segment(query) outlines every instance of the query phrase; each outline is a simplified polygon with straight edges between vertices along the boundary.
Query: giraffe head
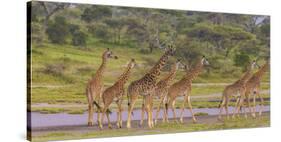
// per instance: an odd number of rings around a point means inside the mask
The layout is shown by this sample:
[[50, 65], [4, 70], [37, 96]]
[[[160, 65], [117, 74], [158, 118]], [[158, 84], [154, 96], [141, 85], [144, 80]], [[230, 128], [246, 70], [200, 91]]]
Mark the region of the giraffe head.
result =
[[109, 48], [107, 48], [107, 49], [103, 54], [103, 59], [107, 60], [108, 59], [112, 59], [113, 58], [114, 59], [118, 59], [118, 57], [114, 55], [112, 51], [111, 52]]
[[169, 56], [173, 56], [175, 52], [176, 48], [171, 45], [167, 45], [169, 46], [165, 48], [165, 54]]
[[128, 65], [129, 68], [134, 68], [136, 65], [135, 59], [132, 58]]
[[253, 60], [250, 64], [249, 69], [252, 70], [255, 68], [260, 68], [260, 66], [258, 65], [256, 60]]
[[205, 56], [204, 55], [201, 59], [201, 65], [204, 66], [208, 66], [209, 64], [209, 63]]

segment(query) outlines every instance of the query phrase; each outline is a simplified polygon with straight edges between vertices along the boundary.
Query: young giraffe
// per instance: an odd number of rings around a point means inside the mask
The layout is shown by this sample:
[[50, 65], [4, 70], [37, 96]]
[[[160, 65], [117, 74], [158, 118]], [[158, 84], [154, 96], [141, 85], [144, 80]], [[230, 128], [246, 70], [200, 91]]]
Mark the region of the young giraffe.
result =
[[[258, 96], [259, 97], [261, 102], [260, 103], [261, 107], [259, 111], [259, 115], [260, 117], [262, 113], [263, 105], [264, 101], [260, 94], [260, 87], [261, 79], [269, 67], [269, 61], [267, 61], [257, 72], [253, 74], [253, 75], [246, 83], [245, 88], [246, 86], [246, 91], [245, 95], [247, 102], [248, 107], [251, 111], [252, 112], [252, 116], [255, 117], [256, 107], [256, 96]], [[254, 98], [253, 99], [253, 111], [250, 107], [250, 100], [251, 94], [252, 94]]]
[[131, 59], [131, 60], [124, 72], [115, 83], [114, 85], [108, 88], [103, 92], [102, 96], [104, 107], [102, 111], [101, 123], [100, 121], [99, 123], [99, 127], [102, 128], [104, 118], [104, 114], [106, 113], [108, 122], [108, 127], [111, 128], [110, 117], [109, 119], [109, 114], [107, 113], [106, 112], [108, 108], [113, 101], [115, 101], [118, 107], [118, 114], [117, 127], [120, 128], [122, 127], [122, 97], [124, 96], [125, 92], [124, 86], [128, 80], [131, 73], [131, 69], [134, 68], [135, 64], [135, 60], [133, 59]]
[[148, 119], [148, 124], [149, 128], [152, 128], [153, 126], [152, 115], [152, 109], [151, 111], [152, 105], [152, 94], [156, 85], [156, 82], [157, 78], [160, 74], [161, 70], [165, 64], [169, 57], [173, 55], [175, 50], [175, 49], [170, 47], [165, 51], [164, 55], [163, 55], [152, 69], [140, 79], [132, 82], [128, 87], [128, 91], [127, 95], [128, 99], [128, 111], [127, 128], [131, 128], [131, 114], [136, 101], [139, 95], [143, 96], [144, 103], [144, 107], [146, 111]]
[[190, 97], [192, 80], [196, 78], [202, 70], [205, 65], [210, 65], [204, 55], [196, 64], [194, 68], [189, 71], [186, 71], [186, 75], [180, 80], [172, 85], [171, 86], [168, 91], [167, 97], [167, 101], [165, 105], [166, 109], [165, 110], [165, 118], [164, 118], [168, 123], [168, 107], [171, 106], [172, 108], [174, 119], [176, 119], [175, 107], [176, 97], [180, 96], [184, 96], [184, 100], [181, 109], [180, 120], [183, 124], [183, 114], [185, 107], [185, 103], [188, 103], [189, 107], [191, 113], [193, 118], [193, 122], [196, 122], [196, 119], [193, 113], [192, 106], [190, 101]]
[[[237, 106], [240, 104], [242, 104], [245, 96], [244, 97], [245, 91], [245, 84], [252, 75], [252, 71], [255, 66], [259, 66], [256, 63], [255, 59], [254, 61], [250, 63], [247, 67], [247, 71], [245, 72], [241, 78], [232, 84], [226, 86], [223, 92], [222, 96], [222, 100], [220, 104], [219, 105], [220, 110], [219, 114], [218, 119], [221, 120], [221, 116], [222, 114], [223, 108], [225, 108], [227, 119], [229, 119], [228, 109], [228, 105], [230, 98], [236, 95], [237, 96], [241, 98], [237, 100], [236, 105]], [[233, 112], [233, 117], [235, 117], [236, 112], [239, 112], [240, 110], [241, 109], [237, 107]]]
[[[103, 74], [105, 70], [107, 62], [108, 59], [113, 58], [118, 59], [118, 57], [113, 55], [113, 52], [108, 49], [103, 53], [102, 58], [102, 63], [98, 69], [93, 77], [88, 82], [86, 89], [86, 94], [88, 102], [88, 126], [92, 126], [93, 124], [93, 120], [94, 106], [95, 104], [97, 108], [100, 109], [99, 104], [101, 94], [103, 86]], [[99, 112], [98, 114], [98, 119], [99, 117]]]
[[[157, 108], [155, 120], [155, 125], [156, 125], [158, 118], [159, 113], [160, 111], [160, 107], [164, 104], [165, 100], [163, 99], [165, 99], [168, 92], [168, 88], [169, 88], [176, 75], [176, 73], [180, 66], [182, 66], [181, 60], [179, 58], [172, 66], [170, 71], [168, 75], [167, 73], [167, 76], [166, 76], [156, 84], [155, 93], [154, 95], [160, 99], [160, 103]], [[164, 119], [164, 114], [163, 117]]]

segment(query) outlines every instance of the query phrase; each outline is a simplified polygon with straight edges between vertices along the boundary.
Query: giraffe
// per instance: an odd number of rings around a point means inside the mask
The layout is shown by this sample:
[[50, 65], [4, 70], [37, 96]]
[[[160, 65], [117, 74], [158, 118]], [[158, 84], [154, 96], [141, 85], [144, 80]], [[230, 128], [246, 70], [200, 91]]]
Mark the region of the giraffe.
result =
[[146, 111], [148, 119], [148, 124], [149, 128], [153, 128], [152, 113], [152, 109], [151, 111], [152, 105], [152, 94], [156, 85], [157, 77], [161, 75], [160, 74], [161, 70], [166, 63], [169, 57], [173, 55], [175, 51], [175, 48], [171, 47], [167, 47], [165, 52], [153, 68], [140, 79], [132, 82], [128, 87], [127, 97], [128, 99], [128, 111], [127, 128], [131, 128], [131, 114], [136, 101], [139, 95], [143, 97], [145, 111]]
[[[259, 67], [254, 59], [248, 66], [247, 64], [247, 69], [245, 73], [242, 76], [242, 77], [233, 83], [229, 85], [226, 86], [223, 92], [222, 96], [222, 100], [219, 105], [220, 110], [219, 114], [218, 119], [221, 120], [221, 116], [223, 109], [224, 108], [225, 108], [227, 119], [229, 119], [228, 108], [228, 104], [231, 97], [236, 96], [241, 98], [237, 100], [236, 105], [237, 106], [240, 104], [242, 104], [245, 96], [244, 97], [245, 91], [245, 85], [248, 80], [252, 75], [252, 71], [254, 68], [255, 67]], [[236, 107], [233, 112], [233, 117], [235, 117], [236, 112], [239, 112], [240, 110], [240, 108]], [[245, 116], [246, 118], [246, 114], [245, 112]]]
[[[165, 101], [166, 96], [168, 92], [168, 88], [169, 88], [176, 75], [176, 73], [180, 66], [183, 66], [180, 59], [176, 59], [178, 60], [173, 64], [169, 73], [161, 80], [157, 83], [155, 89], [155, 93], [154, 95], [160, 99], [160, 103], [157, 108], [155, 119], [155, 123], [154, 124], [156, 125], [160, 109], [160, 108], [163, 104]], [[163, 117], [164, 119], [164, 114]]]
[[202, 70], [204, 66], [209, 65], [209, 63], [207, 59], [206, 59], [204, 55], [196, 64], [195, 67], [190, 70], [191, 71], [186, 71], [186, 73], [182, 79], [178, 81], [171, 85], [168, 91], [166, 104], [165, 105], [165, 121], [169, 122], [168, 117], [168, 107], [171, 106], [172, 108], [174, 119], [176, 119], [175, 106], [176, 98], [179, 96], [184, 96], [184, 100], [181, 108], [180, 121], [182, 124], [183, 122], [183, 114], [185, 106], [184, 107], [185, 103], [188, 103], [189, 107], [191, 113], [193, 118], [193, 122], [196, 122], [196, 119], [193, 112], [192, 107], [190, 100], [190, 97], [192, 80], [196, 78]]
[[109, 107], [112, 102], [115, 101], [118, 107], [118, 114], [117, 127], [120, 128], [122, 127], [122, 104], [123, 98], [125, 91], [124, 87], [129, 78], [129, 77], [131, 73], [131, 69], [134, 68], [135, 64], [135, 59], [131, 59], [127, 67], [123, 73], [115, 83], [114, 85], [108, 88], [103, 92], [102, 97], [103, 102], [104, 106], [102, 110], [102, 113], [101, 122], [99, 122], [99, 126], [102, 130], [104, 117], [105, 112], [107, 116], [108, 123], [108, 127], [110, 128], [112, 127], [110, 122], [109, 113], [107, 113], [106, 112]]
[[[256, 96], [258, 96], [259, 97], [261, 102], [260, 103], [261, 107], [259, 111], [259, 116], [263, 115], [262, 114], [263, 105], [264, 101], [260, 94], [260, 88], [261, 80], [263, 76], [269, 67], [270, 66], [269, 61], [265, 61], [267, 62], [255, 73], [253, 75], [246, 83], [245, 85], [246, 89], [245, 98], [246, 98], [248, 107], [251, 111], [253, 117], [255, 118], [257, 116], [255, 115], [256, 109]], [[251, 110], [250, 105], [250, 98], [252, 94], [253, 96], [253, 107]]]
[[[89, 80], [87, 85], [86, 88], [86, 95], [88, 103], [88, 126], [92, 126], [93, 125], [93, 121], [94, 105], [96, 105], [97, 109], [100, 109], [99, 104], [100, 99], [101, 95], [101, 92], [103, 88], [103, 74], [105, 70], [108, 59], [115, 58], [113, 59], [118, 59], [118, 57], [113, 55], [113, 52], [109, 50], [109, 48], [107, 48], [107, 49], [102, 55], [102, 63], [98, 69], [93, 77]], [[99, 117], [99, 112], [98, 114], [98, 119]]]

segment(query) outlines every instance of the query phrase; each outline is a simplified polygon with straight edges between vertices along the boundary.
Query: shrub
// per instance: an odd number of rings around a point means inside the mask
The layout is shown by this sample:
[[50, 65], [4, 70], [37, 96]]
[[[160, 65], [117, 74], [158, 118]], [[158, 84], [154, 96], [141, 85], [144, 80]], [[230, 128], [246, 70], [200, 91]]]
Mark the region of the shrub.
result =
[[72, 44], [75, 46], [85, 46], [86, 45], [86, 41], [87, 35], [83, 32], [81, 31], [77, 31], [73, 33], [72, 36]]
[[52, 43], [56, 43], [61, 44], [65, 43], [65, 40], [69, 33], [69, 30], [68, 25], [65, 18], [60, 16], [56, 16], [54, 21], [49, 23], [46, 32], [48, 36], [48, 38]]
[[244, 69], [245, 65], [246, 67], [249, 62], [250, 62], [250, 58], [249, 55], [248, 55], [244, 53], [239, 53], [235, 55], [234, 60], [234, 65], [238, 67], [243, 67]]
[[31, 25], [31, 38], [32, 42], [34, 42], [39, 43], [43, 41], [43, 39], [44, 31], [42, 30], [43, 28], [41, 24], [36, 22], [32, 22]]
[[47, 64], [44, 69], [43, 72], [47, 74], [56, 75], [60, 76], [61, 74], [62, 76], [65, 69], [66, 68], [64, 64], [60, 63], [56, 64]]
[[105, 24], [100, 24], [102, 23], [98, 24], [97, 24], [89, 26], [88, 27], [89, 32], [91, 32], [93, 36], [94, 36], [105, 41], [108, 41], [106, 40], [110, 39], [111, 35], [110, 37], [111, 34], [109, 28], [110, 27]]

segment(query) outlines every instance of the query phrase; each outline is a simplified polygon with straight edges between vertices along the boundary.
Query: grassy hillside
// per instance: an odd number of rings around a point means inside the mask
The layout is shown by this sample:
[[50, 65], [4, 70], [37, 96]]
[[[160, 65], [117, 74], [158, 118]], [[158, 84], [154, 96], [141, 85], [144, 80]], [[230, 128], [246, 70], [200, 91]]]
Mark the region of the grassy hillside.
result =
[[[103, 44], [86, 48], [78, 48], [68, 45], [45, 44], [41, 45], [33, 44], [32, 51], [32, 102], [44, 102], [49, 103], [66, 102], [81, 103], [86, 101], [84, 94], [86, 84], [93, 74], [94, 75], [101, 62], [101, 55], [108, 46], [119, 58], [118, 60], [113, 59], [108, 62], [106, 71], [104, 75], [104, 82], [106, 86], [112, 85], [123, 71], [131, 58], [135, 58], [138, 65], [137, 67], [133, 69], [131, 77], [126, 85], [127, 85], [132, 81], [141, 78], [152, 66], [159, 58], [164, 51], [157, 51], [150, 54], [143, 54], [140, 49], [115, 46]], [[223, 82], [231, 82], [235, 80], [235, 76], [223, 77], [219, 74], [212, 73], [208, 74], [205, 69], [202, 73], [194, 82], [204, 83]], [[221, 92], [224, 87], [214, 86], [212, 87], [193, 87], [193, 95], [200, 94], [208, 94]], [[175, 59], [175, 57], [171, 57], [160, 78], [164, 76], [169, 71], [170, 65]], [[184, 72], [182, 69], [177, 74], [176, 80], [180, 79]], [[268, 74], [264, 80], [264, 81], [268, 81]], [[264, 88], [268, 88], [268, 86], [264, 86]]]

